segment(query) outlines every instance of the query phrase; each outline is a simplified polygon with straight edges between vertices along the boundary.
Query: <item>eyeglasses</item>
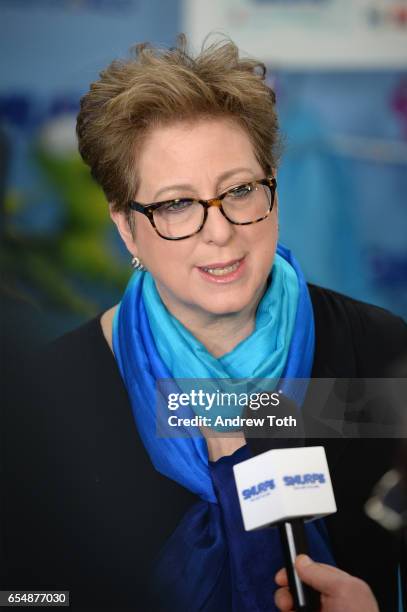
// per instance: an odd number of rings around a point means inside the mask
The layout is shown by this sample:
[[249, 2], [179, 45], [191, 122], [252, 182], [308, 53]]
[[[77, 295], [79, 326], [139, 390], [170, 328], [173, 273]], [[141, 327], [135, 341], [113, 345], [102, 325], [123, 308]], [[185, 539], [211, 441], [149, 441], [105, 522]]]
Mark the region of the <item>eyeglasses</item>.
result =
[[215, 198], [207, 200], [188, 198], [180, 198], [144, 205], [135, 201], [129, 201], [129, 207], [133, 210], [146, 215], [158, 235], [167, 240], [180, 240], [188, 238], [201, 231], [208, 217], [208, 209], [212, 206], [218, 207], [223, 216], [231, 223], [235, 225], [248, 225], [262, 221], [268, 216], [273, 207], [277, 184], [274, 176], [263, 179], [245, 183], [232, 188]]

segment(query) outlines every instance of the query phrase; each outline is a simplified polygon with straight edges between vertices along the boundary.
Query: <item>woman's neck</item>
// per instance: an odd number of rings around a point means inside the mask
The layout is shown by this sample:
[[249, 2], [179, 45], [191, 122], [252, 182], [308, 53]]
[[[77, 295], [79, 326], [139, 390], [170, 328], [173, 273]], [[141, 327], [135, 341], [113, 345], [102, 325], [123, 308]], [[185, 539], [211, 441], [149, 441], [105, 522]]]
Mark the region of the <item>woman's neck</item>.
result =
[[225, 315], [208, 320], [205, 324], [195, 321], [188, 321], [185, 326], [205, 347], [214, 357], [218, 358], [232, 351], [236, 346], [253, 332], [255, 325], [255, 312], [250, 313], [238, 313], [235, 315]]

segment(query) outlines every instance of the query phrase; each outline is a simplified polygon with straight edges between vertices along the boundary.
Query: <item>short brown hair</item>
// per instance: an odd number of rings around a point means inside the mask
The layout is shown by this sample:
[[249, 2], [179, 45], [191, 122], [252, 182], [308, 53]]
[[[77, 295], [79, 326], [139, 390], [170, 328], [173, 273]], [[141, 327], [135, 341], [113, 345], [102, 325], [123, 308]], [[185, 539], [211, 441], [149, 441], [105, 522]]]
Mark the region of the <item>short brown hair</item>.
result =
[[203, 47], [199, 55], [193, 57], [187, 52], [186, 37], [182, 34], [177, 37], [177, 46], [170, 49], [155, 48], [147, 43], [136, 45], [130, 59], [113, 61], [100, 75], [100, 79], [91, 84], [89, 92], [83, 96], [77, 121], [77, 132], [81, 157], [90, 167], [93, 176], [103, 189], [107, 199], [117, 210], [128, 211], [127, 202], [135, 197], [137, 186], [137, 152], [149, 131], [156, 126], [198, 118], [224, 117], [234, 119], [245, 128], [253, 144], [258, 161], [266, 172], [277, 165], [280, 146], [274, 91], [265, 83], [266, 69], [263, 63], [253, 59], [240, 57], [238, 48], [231, 40], [224, 39]]

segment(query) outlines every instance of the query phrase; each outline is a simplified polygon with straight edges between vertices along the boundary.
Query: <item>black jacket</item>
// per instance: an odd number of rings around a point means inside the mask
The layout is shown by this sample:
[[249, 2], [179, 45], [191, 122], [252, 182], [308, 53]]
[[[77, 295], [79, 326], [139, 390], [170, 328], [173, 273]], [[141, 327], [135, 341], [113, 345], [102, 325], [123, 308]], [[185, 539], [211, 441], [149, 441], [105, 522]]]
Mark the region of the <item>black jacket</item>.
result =
[[[150, 610], [145, 587], [152, 561], [196, 497], [184, 488], [155, 471], [137, 433], [126, 391], [113, 356], [104, 338], [98, 317], [54, 342], [30, 366], [30, 374], [24, 381], [24, 393], [13, 395], [12, 408], [6, 413], [3, 465], [3, 531], [4, 557], [1, 570], [2, 589], [63, 589], [71, 591], [71, 608], [75, 609]], [[368, 581], [384, 612], [397, 611], [397, 566], [401, 562], [406, 583], [406, 554], [399, 541], [365, 516], [363, 506], [374, 484], [395, 462], [396, 440], [334, 439], [322, 423], [320, 439], [307, 439], [306, 444], [323, 444], [326, 449], [339, 512], [326, 519], [333, 552], [339, 567]], [[407, 352], [407, 328], [403, 321], [382, 309], [364, 304], [331, 291], [310, 285], [316, 328], [316, 350], [312, 375], [316, 378], [369, 378], [392, 376], [391, 366]], [[273, 447], [273, 439], [248, 438], [253, 454]], [[312, 384], [304, 409], [312, 412]]]

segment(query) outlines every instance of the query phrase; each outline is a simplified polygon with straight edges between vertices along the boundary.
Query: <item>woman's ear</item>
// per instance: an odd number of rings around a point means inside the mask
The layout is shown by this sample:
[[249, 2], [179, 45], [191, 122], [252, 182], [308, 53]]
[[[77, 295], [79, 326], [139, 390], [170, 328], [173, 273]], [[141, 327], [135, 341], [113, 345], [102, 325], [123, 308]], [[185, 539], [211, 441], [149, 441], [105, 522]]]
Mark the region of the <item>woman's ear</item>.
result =
[[132, 232], [129, 223], [128, 218], [124, 212], [120, 211], [114, 210], [114, 205], [110, 202], [109, 207], [110, 217], [115, 224], [122, 239], [126, 246], [128, 250], [133, 256], [137, 255], [137, 251]]

